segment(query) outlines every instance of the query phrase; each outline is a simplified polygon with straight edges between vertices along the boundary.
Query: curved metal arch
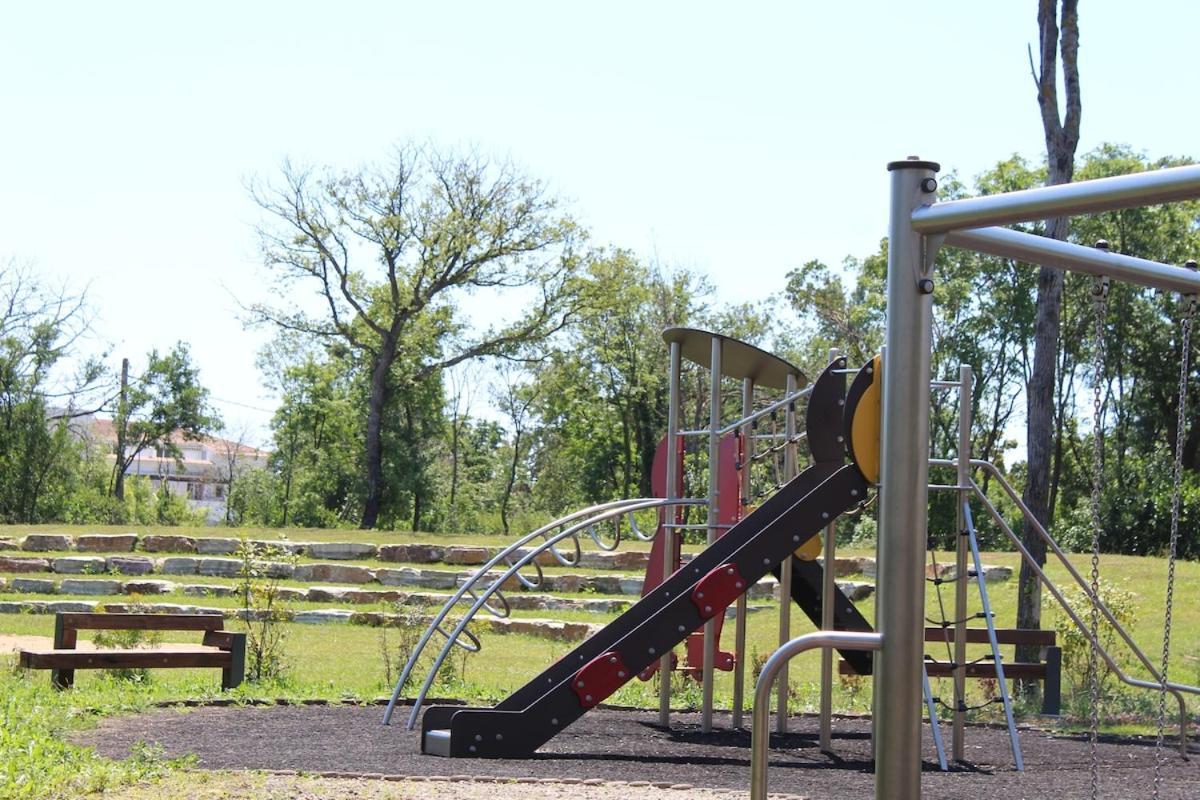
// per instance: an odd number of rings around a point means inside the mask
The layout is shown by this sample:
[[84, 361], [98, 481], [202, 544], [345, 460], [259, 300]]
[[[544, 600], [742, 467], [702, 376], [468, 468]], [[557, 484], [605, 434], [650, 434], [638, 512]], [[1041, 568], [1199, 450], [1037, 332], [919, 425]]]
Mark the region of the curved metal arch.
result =
[[[516, 576], [522, 583], [533, 588], [541, 583], [541, 569], [534, 559], [547, 550], [557, 553], [553, 546], [567, 538], [574, 538], [578, 548], [578, 532], [603, 521], [648, 508], [683, 505], [707, 505], [707, 500], [692, 498], [640, 498], [615, 501], [591, 506], [556, 520], [522, 537], [485, 562], [452, 596], [434, 618], [416, 645], [397, 682], [385, 712], [383, 724], [389, 724], [401, 692], [434, 632], [442, 633], [447, 640], [422, 686], [407, 724], [408, 729], [413, 728], [424, 699], [441, 664], [458, 637], [477, 613], [509, 578]], [[469, 593], [476, 599], [453, 630], [448, 634], [440, 627], [452, 610]], [[475, 587], [494, 567], [503, 562], [509, 566], [479, 595], [475, 595]], [[519, 571], [531, 563], [538, 569], [539, 581], [532, 586]], [[514, 561], [510, 559], [537, 537], [544, 537], [542, 544], [528, 549]], [[564, 528], [556, 534], [550, 534], [557, 528]], [[569, 523], [583, 518], [583, 522]]]

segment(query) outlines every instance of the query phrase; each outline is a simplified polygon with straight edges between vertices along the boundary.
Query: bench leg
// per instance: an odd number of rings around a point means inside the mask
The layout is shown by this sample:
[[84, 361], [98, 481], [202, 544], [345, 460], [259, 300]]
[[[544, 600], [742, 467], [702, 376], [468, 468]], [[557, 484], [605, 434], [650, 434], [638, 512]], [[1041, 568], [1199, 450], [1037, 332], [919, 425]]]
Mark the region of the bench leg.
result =
[[243, 682], [245, 670], [245, 659], [246, 639], [245, 634], [235, 634], [230, 650], [232, 659], [231, 667], [222, 670], [222, 688], [226, 690], [235, 688]]
[[1062, 652], [1060, 647], [1056, 646], [1046, 647], [1046, 654], [1045, 658], [1046, 670], [1043, 688], [1043, 695], [1042, 714], [1057, 716], [1061, 714], [1061, 668]]
[[[74, 649], [77, 644], [77, 629], [65, 626], [63, 617], [56, 614], [54, 641], [54, 649]], [[52, 686], [57, 689], [63, 689], [72, 688], [74, 681], [75, 669], [53, 669], [51, 673]]]

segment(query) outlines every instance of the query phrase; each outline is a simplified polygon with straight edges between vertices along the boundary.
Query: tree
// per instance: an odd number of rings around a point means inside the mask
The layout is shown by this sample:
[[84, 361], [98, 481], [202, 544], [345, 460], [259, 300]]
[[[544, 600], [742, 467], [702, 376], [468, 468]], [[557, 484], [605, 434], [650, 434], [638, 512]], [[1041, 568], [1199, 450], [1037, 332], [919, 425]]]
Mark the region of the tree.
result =
[[506, 537], [510, 532], [509, 506], [518, 477], [519, 469], [527, 453], [528, 445], [525, 438], [531, 423], [531, 409], [536, 399], [536, 389], [510, 365], [501, 370], [501, 382], [494, 390], [494, 399], [500, 411], [509, 422], [511, 434], [511, 451], [500, 503], [500, 514], [503, 531]]
[[[1072, 181], [1075, 153], [1079, 139], [1081, 107], [1078, 59], [1079, 34], [1077, 0], [1061, 0], [1061, 30], [1058, 0], [1038, 0], [1040, 71], [1031, 63], [1046, 144], [1048, 170], [1047, 183], [1053, 185]], [[1057, 361], [1059, 353], [1060, 319], [1064, 278], [1059, 270], [1041, 267], [1038, 272], [1033, 361], [1027, 392], [1027, 473], [1023, 499], [1038, 522], [1048, 526]], [[1041, 627], [1041, 584], [1031, 567], [1022, 561], [1018, 591], [1017, 627], [1036, 629]], [[1036, 531], [1032, 520], [1024, 520], [1022, 541], [1039, 564], [1045, 564], [1045, 544]], [[1068, 233], [1068, 218], [1061, 217], [1048, 220], [1046, 234], [1049, 238], [1066, 241]], [[1065, 116], [1059, 112], [1058, 58], [1061, 51], [1065, 93]], [[1036, 660], [1036, 647], [1017, 646], [1017, 660]]]
[[0, 520], [8, 522], [40, 522], [61, 517], [66, 495], [79, 469], [80, 445], [69, 429], [74, 419], [90, 413], [104, 402], [99, 396], [105, 387], [100, 360], [79, 357], [77, 370], [63, 375], [62, 366], [91, 326], [85, 296], [45, 285], [29, 267], [10, 261], [0, 264]]
[[113, 497], [124, 500], [125, 472], [143, 450], [150, 448], [177, 459], [182, 456], [175, 437], [193, 441], [201, 439], [221, 425], [220, 417], [209, 403], [209, 391], [200, 383], [198, 370], [192, 363], [187, 343], [179, 342], [169, 351], [161, 356], [156, 348], [148, 354], [146, 368], [140, 376], [128, 380], [128, 360], [123, 361], [121, 386], [114, 415], [114, 424], [117, 440], [115, 450], [116, 459], [111, 484]]
[[[376, 526], [385, 498], [385, 412], [394, 393], [423, 383], [444, 369], [481, 356], [511, 357], [526, 344], [543, 340], [566, 324], [573, 309], [574, 244], [580, 233], [571, 219], [561, 214], [541, 184], [522, 176], [510, 163], [493, 164], [481, 158], [448, 156], [417, 147], [400, 147], [386, 166], [316, 173], [285, 162], [281, 185], [252, 188], [254, 199], [271, 219], [259, 229], [265, 264], [288, 282], [315, 288], [321, 308], [311, 311], [267, 304], [252, 306], [252, 319], [329, 342], [339, 341], [359, 354], [370, 370], [362, 459], [366, 490], [360, 524], [364, 529]], [[458, 307], [466, 295], [486, 290], [495, 309], [506, 294], [522, 312], [515, 319], [472, 334]], [[394, 369], [407, 351], [401, 375]]]

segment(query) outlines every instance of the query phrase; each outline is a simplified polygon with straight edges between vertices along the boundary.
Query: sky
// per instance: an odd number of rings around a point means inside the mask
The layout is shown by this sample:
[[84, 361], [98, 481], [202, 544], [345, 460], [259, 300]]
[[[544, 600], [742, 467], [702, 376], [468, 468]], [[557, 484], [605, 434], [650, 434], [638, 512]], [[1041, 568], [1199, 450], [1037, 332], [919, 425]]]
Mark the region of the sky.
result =
[[[887, 228], [887, 161], [919, 154], [968, 179], [1015, 152], [1037, 161], [1045, 150], [1026, 46], [1037, 38], [1035, 0], [885, 3], [771, 2], [223, 2], [204, 3], [112, 2], [8, 3], [0, 11], [0, 262], [26, 263], [47, 281], [86, 291], [96, 318], [91, 346], [140, 363], [148, 350], [186, 341], [231, 431], [249, 428], [261, 444], [274, 402], [254, 363], [270, 331], [245, 329], [241, 306], [281, 295], [259, 254], [255, 227], [266, 218], [249, 197], [248, 183], [276, 178], [283, 160], [345, 169], [385, 160], [394, 144], [416, 142], [508, 159], [545, 184], [590, 231], [593, 244], [626, 247], [650, 260], [707, 274], [724, 302], [777, 300], [781, 314], [791, 314], [781, 296], [787, 270], [814, 258], [833, 264], [874, 251]], [[1200, 3], [1084, 0], [1081, 11], [1082, 154], [1103, 142], [1128, 143], [1152, 155], [1200, 155], [1200, 113], [1194, 35], [1200, 27]]]

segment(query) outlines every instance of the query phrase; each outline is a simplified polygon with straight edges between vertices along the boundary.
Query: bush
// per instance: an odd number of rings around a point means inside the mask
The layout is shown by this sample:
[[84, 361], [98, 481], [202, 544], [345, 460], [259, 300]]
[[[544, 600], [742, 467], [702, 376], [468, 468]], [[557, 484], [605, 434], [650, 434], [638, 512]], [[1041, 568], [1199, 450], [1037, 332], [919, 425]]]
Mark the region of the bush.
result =
[[242, 601], [241, 616], [247, 630], [246, 662], [247, 678], [252, 683], [282, 680], [287, 668], [285, 657], [286, 629], [281, 625], [289, 616], [281, 585], [281, 576], [285, 571], [272, 568], [277, 563], [295, 565], [297, 558], [286, 546], [251, 542], [243, 532], [236, 555], [241, 561], [239, 573], [238, 593]]
[[[1058, 643], [1062, 650], [1062, 673], [1064, 681], [1064, 698], [1068, 713], [1077, 717], [1085, 717], [1089, 714], [1090, 698], [1088, 671], [1090, 644], [1086, 636], [1064, 612], [1055, 615], [1055, 627]], [[1128, 629], [1135, 623], [1136, 595], [1122, 585], [1112, 585], [1101, 582], [1098, 595], [1103, 603], [1122, 626]], [[1102, 717], [1127, 709], [1128, 703], [1117, 686], [1119, 680], [1101, 657], [1097, 656], [1099, 682], [1100, 712]], [[1062, 592], [1068, 604], [1087, 623], [1090, 618], [1090, 600], [1081, 589], [1068, 588]], [[1097, 636], [1103, 648], [1111, 654], [1118, 652], [1120, 637], [1116, 629], [1101, 615]], [[1055, 601], [1048, 595], [1043, 595], [1043, 604], [1049, 606]]]

